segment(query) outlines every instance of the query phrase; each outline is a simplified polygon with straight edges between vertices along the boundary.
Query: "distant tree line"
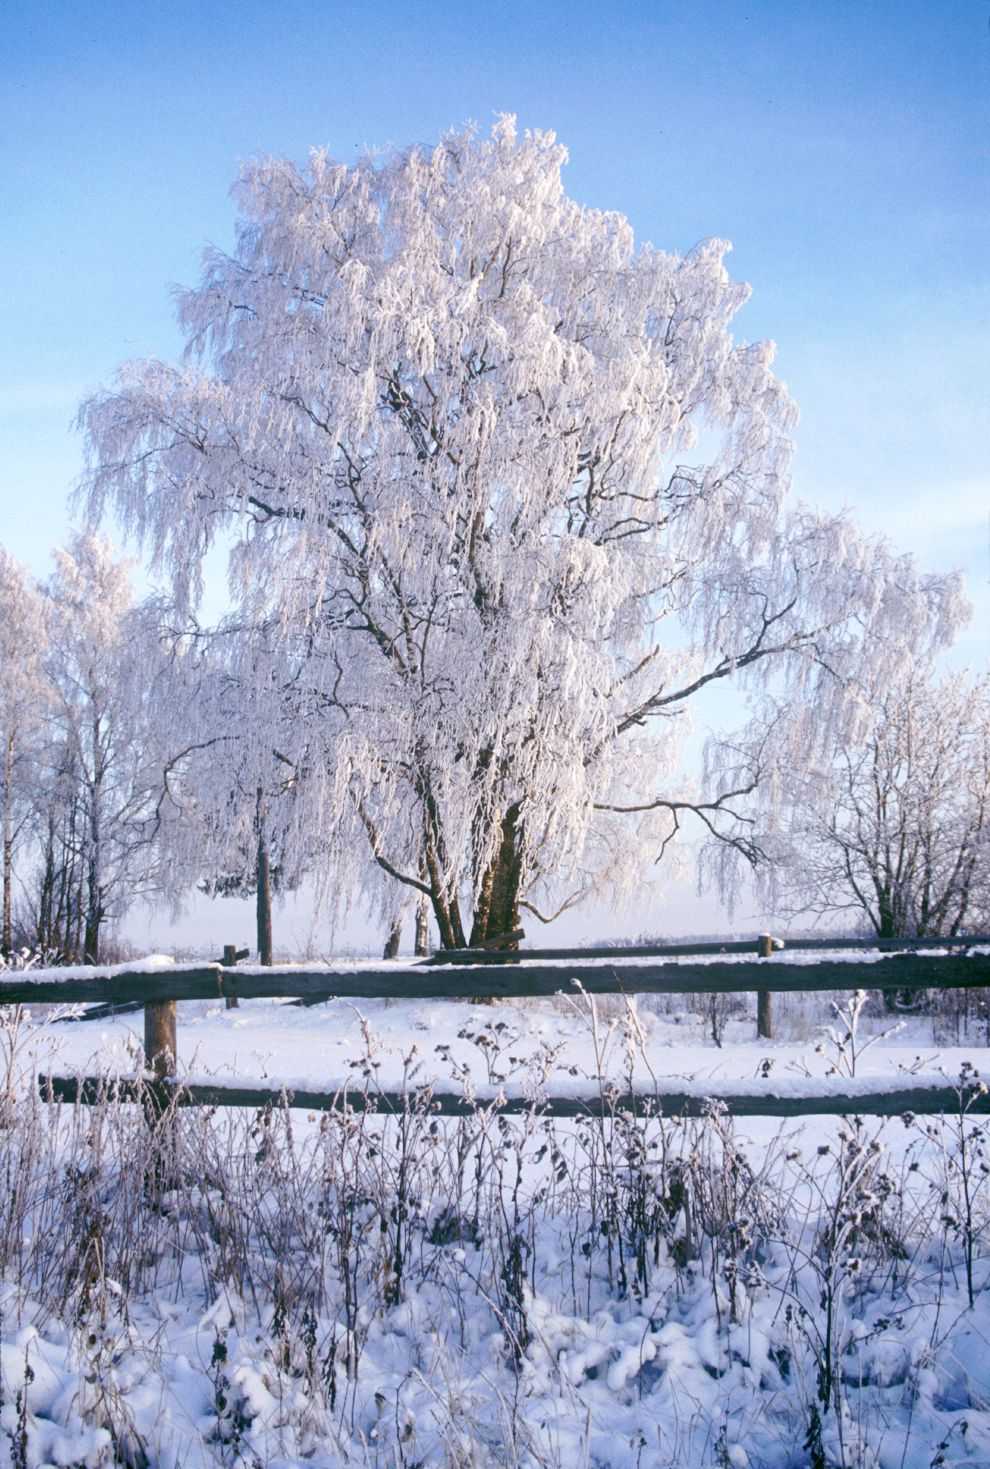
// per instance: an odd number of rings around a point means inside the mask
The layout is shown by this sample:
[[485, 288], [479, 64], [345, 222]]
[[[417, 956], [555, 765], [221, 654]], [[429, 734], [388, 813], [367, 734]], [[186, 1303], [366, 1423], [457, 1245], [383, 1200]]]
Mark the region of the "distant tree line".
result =
[[[234, 628], [177, 632], [162, 602], [133, 603], [129, 563], [115, 558], [107, 541], [90, 532], [77, 534], [57, 556], [54, 574], [40, 586], [0, 548], [0, 732], [3, 754], [0, 790], [3, 836], [1, 952], [26, 945], [69, 962], [98, 962], [125, 913], [139, 900], [178, 907], [191, 889], [255, 899], [258, 957], [272, 962], [272, 895], [310, 880], [318, 889], [324, 855], [335, 847], [333, 830], [322, 845], [316, 821], [324, 772], [297, 737], [304, 710], [303, 688], [256, 635], [247, 640]], [[702, 872], [730, 898], [742, 870], [752, 870], [769, 910], [784, 917], [842, 919], [848, 928], [881, 938], [954, 936], [990, 927], [990, 680], [961, 674], [942, 676], [931, 666], [914, 668], [880, 694], [860, 686], [861, 725], [814, 746], [805, 722], [813, 712], [798, 705], [767, 711], [760, 777], [734, 798], [735, 834], [712, 833], [702, 853]], [[354, 849], [352, 889], [381, 912], [387, 957], [399, 954], [403, 913], [415, 914], [415, 948], [425, 953], [431, 942], [429, 905], [383, 871], [370, 842]], [[289, 756], [276, 739], [279, 724], [296, 731]]]

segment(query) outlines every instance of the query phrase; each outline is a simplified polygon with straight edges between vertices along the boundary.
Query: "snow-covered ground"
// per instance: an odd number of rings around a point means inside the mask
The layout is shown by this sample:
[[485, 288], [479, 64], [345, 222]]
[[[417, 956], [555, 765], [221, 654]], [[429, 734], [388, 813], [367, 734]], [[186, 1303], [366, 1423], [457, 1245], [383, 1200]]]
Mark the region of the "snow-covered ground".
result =
[[[642, 1469], [652, 1465], [910, 1469], [990, 1464], [990, 1357], [985, 1122], [966, 1121], [731, 1118], [552, 1121], [538, 1112], [545, 1094], [599, 1095], [603, 1087], [671, 1088], [873, 1086], [966, 1077], [964, 1102], [990, 1067], [984, 1035], [951, 1017], [909, 1016], [898, 1034], [866, 1043], [893, 1023], [871, 1001], [853, 1026], [829, 1016], [822, 996], [775, 996], [775, 1041], [756, 1040], [752, 1001], [590, 1000], [578, 993], [566, 999], [483, 1005], [421, 999], [298, 1006], [273, 1000], [179, 1005], [179, 1070], [184, 1076], [325, 1090], [428, 1088], [405, 1117], [186, 1109], [163, 1132], [159, 1158], [138, 1107], [47, 1108], [30, 1101], [23, 1069], [133, 1074], [140, 1069], [141, 1013], [99, 1022], [24, 1023], [4, 1031], [15, 1097], [0, 1128], [2, 1363], [0, 1465], [209, 1465], [552, 1466]], [[477, 1112], [458, 1123], [430, 1115], [428, 1087], [476, 1096]], [[533, 1097], [534, 1111], [509, 1120], [486, 1103], [499, 1093]]]

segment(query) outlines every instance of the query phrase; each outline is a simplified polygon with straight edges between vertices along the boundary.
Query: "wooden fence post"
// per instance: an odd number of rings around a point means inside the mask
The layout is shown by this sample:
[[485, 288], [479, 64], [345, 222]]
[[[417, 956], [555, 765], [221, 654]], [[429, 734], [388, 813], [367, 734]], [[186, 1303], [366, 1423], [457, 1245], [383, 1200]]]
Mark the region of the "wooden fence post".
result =
[[144, 1007], [144, 1039], [145, 1065], [152, 1073], [152, 1079], [142, 1087], [142, 1104], [148, 1126], [153, 1133], [157, 1133], [169, 1108], [172, 1089], [168, 1080], [175, 1073], [177, 1047], [176, 1038], [176, 1001], [147, 1002]]
[[[757, 993], [757, 1038], [772, 1038], [772, 995], [770, 991], [760, 989]], [[773, 941], [771, 933], [760, 934], [757, 943], [757, 953], [762, 958], [770, 958], [773, 953]]]
[[173, 1074], [175, 1069], [177, 1045], [176, 1038], [176, 1001], [149, 1002], [144, 1008], [144, 1047], [146, 1064], [157, 1080], [162, 1080]]
[[[237, 966], [237, 951], [235, 945], [225, 945], [223, 951], [222, 963], [225, 968]], [[225, 1002], [225, 1009], [239, 1008], [239, 1001], [236, 995], [227, 995]]]

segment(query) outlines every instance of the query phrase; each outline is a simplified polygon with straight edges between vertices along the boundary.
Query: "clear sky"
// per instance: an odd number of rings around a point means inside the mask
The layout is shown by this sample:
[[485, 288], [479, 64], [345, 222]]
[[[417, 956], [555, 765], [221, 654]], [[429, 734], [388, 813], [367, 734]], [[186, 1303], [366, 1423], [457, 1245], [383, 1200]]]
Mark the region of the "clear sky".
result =
[[375, 6], [329, 0], [220, 4], [205, 0], [8, 0], [0, 20], [0, 141], [4, 183], [0, 267], [0, 541], [41, 575], [70, 522], [65, 498], [82, 460], [72, 421], [79, 400], [129, 358], [179, 352], [169, 286], [195, 282], [204, 244], [231, 244], [234, 214], [227, 194], [240, 162], [266, 152], [303, 158], [316, 145], [347, 161], [366, 148], [433, 140], [449, 127], [514, 111], [521, 127], [552, 128], [571, 151], [565, 186], [581, 202], [626, 213], [639, 239], [680, 251], [713, 234], [734, 242], [729, 268], [755, 292], [737, 321], [739, 336], [777, 340], [779, 370], [801, 407], [794, 493], [830, 508], [844, 506], [935, 570], [964, 567], [978, 612], [959, 655], [983, 668], [990, 654], [990, 422], [986, 370], [990, 332], [989, 11], [974, 0], [690, 0], [498, 0], [382, 0]]

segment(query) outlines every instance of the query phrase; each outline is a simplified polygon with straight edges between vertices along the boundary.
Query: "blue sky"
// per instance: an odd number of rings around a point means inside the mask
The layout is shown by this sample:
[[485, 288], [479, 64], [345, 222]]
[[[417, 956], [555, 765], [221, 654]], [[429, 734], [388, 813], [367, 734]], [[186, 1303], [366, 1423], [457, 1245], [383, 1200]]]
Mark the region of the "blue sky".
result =
[[844, 505], [933, 569], [963, 566], [979, 611], [959, 655], [982, 667], [990, 654], [990, 488], [988, 484], [988, 74], [990, 31], [986, 7], [971, 0], [770, 0], [614, 1], [504, 0], [494, 5], [417, 0], [371, 6], [327, 0], [224, 5], [184, 0], [7, 0], [0, 23], [3, 225], [0, 236], [0, 541], [40, 574], [70, 524], [65, 496], [82, 463], [72, 420], [79, 401], [128, 358], [179, 353], [169, 285], [194, 282], [205, 243], [230, 244], [235, 216], [227, 194], [240, 162], [263, 152], [303, 157], [315, 145], [349, 161], [365, 147], [433, 140], [447, 128], [513, 111], [522, 127], [552, 128], [571, 151], [565, 185], [577, 200], [626, 213], [640, 239], [680, 251], [713, 234], [734, 242], [729, 267], [755, 294], [737, 320], [739, 336], [777, 340], [779, 370], [801, 407], [794, 492], [833, 509]]
[[[303, 156], [316, 144], [347, 160], [364, 147], [427, 140], [472, 118], [486, 128], [496, 110], [515, 111], [521, 126], [553, 128], [571, 151], [566, 186], [582, 202], [624, 211], [641, 239], [680, 250], [711, 234], [733, 241], [730, 269], [753, 286], [754, 298], [737, 320], [740, 335], [776, 339], [779, 370], [801, 406], [795, 490], [807, 500], [854, 507], [865, 522], [939, 566], [965, 562], [975, 593], [990, 577], [990, 493], [987, 488], [988, 142], [987, 82], [990, 40], [986, 8], [969, 1], [805, 4], [803, 0], [618, 3], [385, 3], [374, 8], [331, 0], [287, 0], [283, 5], [9, 1], [1, 25], [4, 228], [0, 234], [0, 487], [3, 541], [40, 571], [68, 522], [64, 496], [81, 463], [71, 422], [78, 400], [128, 358], [178, 353], [169, 285], [195, 281], [204, 244], [231, 242], [233, 211], [227, 194], [240, 161], [263, 152]], [[971, 651], [982, 662], [989, 649], [984, 635]]]

